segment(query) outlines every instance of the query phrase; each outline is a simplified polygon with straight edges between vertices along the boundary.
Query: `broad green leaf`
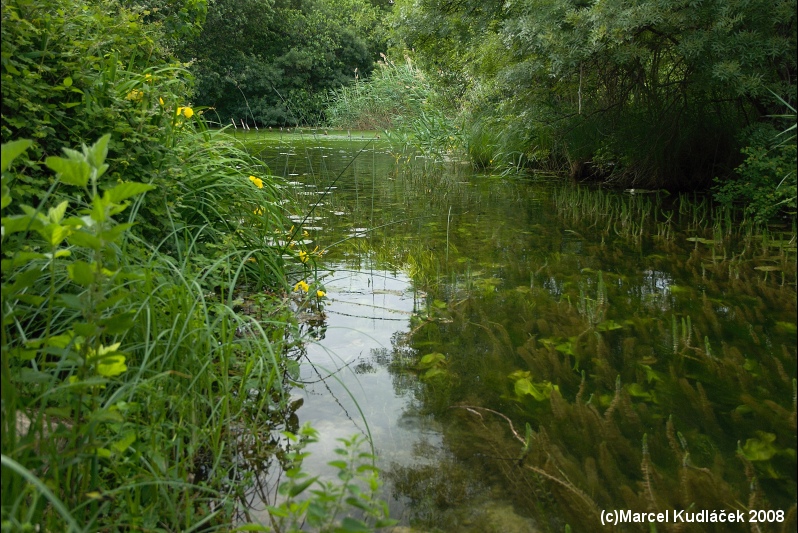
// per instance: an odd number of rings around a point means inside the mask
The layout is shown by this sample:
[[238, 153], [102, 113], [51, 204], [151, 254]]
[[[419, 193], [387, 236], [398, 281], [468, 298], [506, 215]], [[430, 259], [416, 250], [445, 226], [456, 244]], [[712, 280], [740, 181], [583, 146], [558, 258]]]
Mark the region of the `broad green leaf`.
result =
[[373, 529], [361, 521], [350, 517], [346, 517], [342, 520], [340, 528], [335, 529], [335, 533], [371, 533]]
[[111, 444], [111, 448], [116, 452], [121, 453], [128, 449], [136, 440], [136, 436], [135, 432], [131, 430], [127, 432], [117, 441]]
[[566, 342], [559, 344], [555, 348], [555, 350], [565, 353], [569, 355], [575, 355], [574, 351], [574, 347], [571, 341], [566, 341]]
[[101, 232], [99, 236], [101, 238], [107, 242], [114, 242], [126, 231], [134, 225], [133, 223], [121, 223], [106, 231]]
[[624, 328], [621, 324], [619, 324], [613, 320], [607, 320], [600, 323], [595, 328], [599, 331], [610, 331]]
[[14, 141], [2, 144], [0, 158], [0, 167], [3, 172], [7, 171], [10, 167], [14, 159], [15, 159], [23, 153], [33, 144], [31, 140], [25, 139]]
[[77, 231], [68, 236], [68, 240], [71, 244], [82, 247], [90, 248], [94, 250], [99, 250], [102, 246], [102, 241], [90, 233], [83, 231]]
[[517, 370], [513, 372], [508, 376], [511, 381], [515, 381], [521, 379], [530, 379], [531, 377], [531, 373], [532, 372], [528, 371]]
[[41, 221], [29, 215], [16, 215], [2, 218], [3, 234], [8, 235], [24, 231], [34, 230], [38, 227], [41, 227]]
[[10, 190], [4, 183], [0, 188], [2, 192], [2, 197], [0, 207], [4, 208], [11, 204], [12, 200]]
[[368, 511], [369, 509], [366, 503], [359, 499], [355, 497], [349, 497], [345, 499], [346, 503], [351, 506], [360, 509], [364, 511]]
[[286, 364], [286, 371], [289, 377], [294, 380], [298, 380], [300, 376], [300, 366], [298, 362], [294, 360], [290, 359], [285, 362]]
[[552, 390], [558, 388], [552, 386], [552, 384], [548, 382], [544, 382], [535, 384], [527, 379], [519, 379], [515, 384], [515, 393], [520, 397], [528, 394], [538, 401], [542, 401], [549, 398]]
[[761, 432], [757, 432], [759, 438], [755, 438], [747, 439], [745, 444], [742, 448], [743, 455], [750, 461], [765, 461], [769, 460], [779, 451], [773, 444], [776, 439], [776, 435], [771, 433]]
[[438, 368], [432, 368], [423, 374], [422, 379], [430, 379], [434, 378], [438, 376], [446, 375], [446, 371], [442, 369]]
[[52, 223], [36, 230], [51, 246], [57, 246], [72, 232], [71, 228], [62, 226], [58, 224]]
[[18, 358], [22, 360], [30, 360], [34, 359], [37, 353], [37, 350], [23, 349], [20, 345], [9, 350], [8, 354], [12, 357]]
[[69, 279], [82, 286], [87, 287], [91, 285], [95, 280], [95, 272], [91, 265], [86, 262], [81, 260], [78, 260], [67, 266]]
[[[13, 284], [7, 289], [10, 294], [13, 294], [17, 292], [21, 292], [29, 287], [33, 285], [33, 283], [41, 277], [42, 271], [34, 266], [34, 267], [19, 274], [16, 277]], [[4, 286], [4, 292], [6, 289]], [[4, 296], [5, 298], [5, 291]]]
[[154, 189], [155, 186], [147, 184], [130, 182], [132, 183], [122, 183], [104, 192], [105, 196], [113, 203], [119, 203], [124, 200], [148, 191]]
[[43, 372], [29, 368], [23, 367], [15, 377], [15, 380], [21, 383], [46, 383], [48, 382], [53, 378], [49, 372]]
[[632, 397], [643, 399], [642, 400], [646, 401], [652, 401], [652, 394], [648, 391], [641, 385], [638, 383], [633, 383], [626, 387], [628, 392]]
[[45, 165], [52, 170], [56, 172], [57, 176], [63, 183], [84, 187], [87, 185], [91, 172], [91, 167], [86, 161], [72, 160], [54, 156], [50, 156], [45, 161]]
[[445, 363], [445, 356], [440, 353], [431, 353], [422, 357], [418, 364], [419, 368], [428, 368], [434, 366], [438, 366]]
[[135, 313], [131, 312], [121, 313], [100, 321], [100, 325], [105, 328], [105, 332], [110, 335], [115, 335], [123, 333], [129, 330], [134, 324], [134, 319]]
[[108, 146], [111, 136], [110, 134], [106, 134], [99, 139], [89, 150], [88, 157], [89, 162], [94, 168], [98, 169], [98, 176], [104, 173], [103, 165], [107, 168], [104, 164], [108, 151]]
[[295, 497], [303, 492], [311, 485], [317, 480], [317, 477], [314, 477], [307, 479], [300, 483], [291, 486], [289, 490], [289, 494], [291, 497]]
[[99, 448], [96, 448], [96, 455], [101, 458], [110, 458], [112, 455], [111, 451], [106, 448], [101, 447], [97, 447]]
[[30, 304], [34, 306], [41, 306], [47, 299], [43, 296], [32, 294], [19, 294], [15, 296], [19, 302], [26, 303]]
[[59, 204], [55, 207], [49, 208], [47, 216], [51, 223], [60, 224], [64, 216], [69, 202], [65, 200]]
[[106, 377], [114, 377], [119, 375], [127, 370], [125, 363], [125, 356], [117, 350], [122, 343], [116, 343], [109, 346], [102, 346], [88, 356], [88, 361], [94, 364], [99, 375]]
[[127, 370], [127, 366], [125, 364], [125, 356], [121, 355], [117, 355], [105, 356], [101, 362], [97, 366], [97, 372], [104, 377], [115, 377], [122, 374]]
[[79, 296], [74, 294], [62, 294], [57, 297], [59, 304], [71, 309], [82, 310], [84, 305]]
[[99, 330], [99, 326], [92, 322], [77, 322], [73, 326], [75, 333], [85, 338], [88, 338], [97, 334]]

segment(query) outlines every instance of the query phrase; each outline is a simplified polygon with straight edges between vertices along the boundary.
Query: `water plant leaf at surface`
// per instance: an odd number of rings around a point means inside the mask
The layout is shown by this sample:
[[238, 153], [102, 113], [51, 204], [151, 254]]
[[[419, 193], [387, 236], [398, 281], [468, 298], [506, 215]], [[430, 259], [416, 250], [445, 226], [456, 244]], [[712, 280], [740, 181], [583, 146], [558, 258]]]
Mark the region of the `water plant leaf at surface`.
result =
[[621, 329], [623, 328], [623, 325], [619, 324], [613, 320], [607, 320], [598, 324], [595, 328], [599, 331], [611, 331]]
[[531, 396], [538, 401], [543, 401], [549, 399], [553, 390], [559, 390], [558, 386], [553, 385], [549, 382], [534, 383], [527, 378], [517, 379], [514, 385], [514, 389], [515, 393], [519, 398], [527, 395]]
[[419, 369], [424, 369], [432, 367], [439, 366], [445, 363], [446, 359], [444, 354], [435, 352], [428, 354], [424, 355], [420, 360], [418, 366]]
[[422, 375], [422, 379], [427, 380], [435, 378], [440, 376], [444, 376], [447, 372], [443, 369], [439, 368], [431, 368]]
[[758, 432], [758, 438], [748, 438], [742, 448], [742, 452], [749, 461], [768, 461], [780, 451], [774, 445], [776, 438], [775, 434], [764, 432]]

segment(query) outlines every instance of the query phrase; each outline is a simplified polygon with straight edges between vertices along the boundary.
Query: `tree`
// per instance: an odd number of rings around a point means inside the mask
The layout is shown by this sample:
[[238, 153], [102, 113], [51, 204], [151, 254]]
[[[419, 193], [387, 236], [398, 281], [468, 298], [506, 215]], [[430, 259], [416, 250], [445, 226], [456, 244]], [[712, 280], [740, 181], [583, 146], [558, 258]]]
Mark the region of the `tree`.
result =
[[[570, 163], [577, 174], [596, 174], [624, 182], [678, 188], [704, 186], [739, 163], [740, 133], [748, 126], [782, 110], [773, 92], [795, 104], [796, 46], [796, 1], [716, 0], [695, 3], [682, 0], [642, 0], [635, 2], [591, 2], [579, 0], [519, 0], [485, 7], [480, 2], [442, 0], [400, 1], [393, 24], [396, 42], [416, 51], [420, 62], [439, 77], [451, 80], [461, 107], [476, 114], [478, 121], [503, 128], [510, 124], [529, 155], [535, 155], [534, 146], [560, 166]], [[488, 102], [493, 112], [479, 109]]]
[[363, 0], [220, 0], [210, 3], [206, 21], [200, 36], [185, 52], [198, 79], [196, 96], [198, 104], [213, 107], [222, 123], [228, 123], [232, 118], [267, 125], [319, 124], [328, 91], [354, 79], [356, 69], [361, 75], [370, 72], [381, 45], [382, 8]]

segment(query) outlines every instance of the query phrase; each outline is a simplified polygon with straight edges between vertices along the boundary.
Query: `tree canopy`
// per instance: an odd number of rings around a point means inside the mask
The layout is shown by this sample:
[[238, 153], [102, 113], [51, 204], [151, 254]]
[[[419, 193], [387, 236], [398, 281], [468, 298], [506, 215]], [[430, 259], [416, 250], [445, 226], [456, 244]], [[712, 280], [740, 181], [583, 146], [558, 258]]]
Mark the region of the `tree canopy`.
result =
[[266, 125], [316, 124], [322, 121], [324, 107], [330, 90], [370, 72], [379, 53], [384, 46], [384, 33], [381, 29], [384, 12], [380, 2], [361, 0], [213, 0], [208, 3], [207, 17], [201, 33], [181, 53], [190, 63], [197, 80], [196, 94], [197, 104], [214, 108], [221, 122], [229, 123], [231, 118]]
[[531, 159], [553, 159], [571, 164], [575, 175], [623, 176], [625, 183], [643, 182], [680, 188], [707, 185], [714, 176], [727, 172], [740, 162], [741, 134], [785, 111], [779, 97], [794, 106], [796, 66], [796, 0], [712, 0], [701, 2], [682, 0], [640, 0], [633, 2], [566, 0], [517, 0], [488, 4], [471, 0], [398, 0], [393, 21], [394, 46], [414, 50], [417, 61], [448, 88], [451, 99], [471, 111], [470, 122], [487, 124], [498, 138], [510, 138]]

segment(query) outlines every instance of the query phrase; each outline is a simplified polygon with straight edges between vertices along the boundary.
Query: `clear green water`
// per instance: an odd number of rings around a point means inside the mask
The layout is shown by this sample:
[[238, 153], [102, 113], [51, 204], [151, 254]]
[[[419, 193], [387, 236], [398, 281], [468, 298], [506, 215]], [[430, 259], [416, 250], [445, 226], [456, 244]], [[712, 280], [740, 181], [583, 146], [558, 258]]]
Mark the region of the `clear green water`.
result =
[[[304, 399], [291, 424], [311, 422], [323, 436], [306, 465], [313, 474], [330, 475], [336, 438], [360, 432], [372, 435], [393, 517], [421, 531], [598, 531], [602, 510], [628, 509], [637, 512], [770, 509], [777, 522], [758, 524], [762, 531], [794, 530], [796, 494], [796, 247], [789, 227], [753, 233], [722, 217], [703, 199], [592, 190], [561, 182], [479, 175], [457, 162], [439, 164], [411, 155], [393, 156], [382, 141], [367, 143], [367, 132], [353, 135], [250, 136], [250, 146], [276, 174], [285, 176], [297, 224], [305, 217], [306, 247], [328, 251], [317, 265], [327, 294], [323, 319], [316, 317], [305, 326], [318, 340], [304, 347], [297, 399]], [[674, 524], [672, 519], [658, 531], [750, 531], [751, 524]], [[273, 472], [263, 478], [265, 496], [271, 493], [280, 476]], [[626, 524], [619, 530], [650, 531], [648, 524]], [[296, 281], [307, 278], [308, 271], [296, 271]]]

